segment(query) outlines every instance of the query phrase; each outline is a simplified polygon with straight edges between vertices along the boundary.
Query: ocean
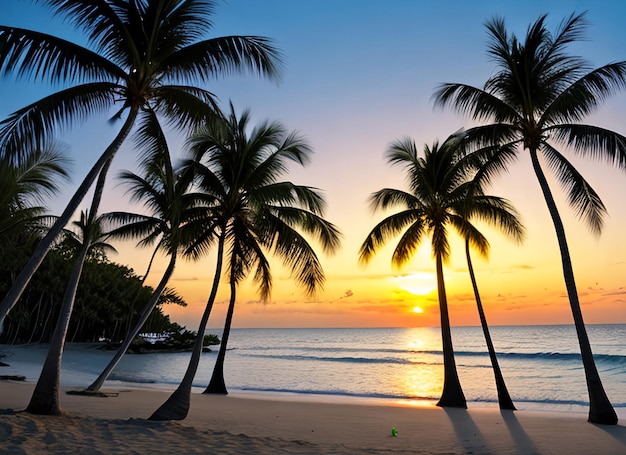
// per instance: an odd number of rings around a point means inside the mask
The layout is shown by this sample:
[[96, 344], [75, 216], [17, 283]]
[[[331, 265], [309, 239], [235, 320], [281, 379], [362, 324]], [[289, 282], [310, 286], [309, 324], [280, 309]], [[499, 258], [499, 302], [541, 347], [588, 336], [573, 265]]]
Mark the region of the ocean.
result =
[[[232, 329], [225, 365], [225, 380], [231, 394], [260, 394], [322, 400], [358, 400], [434, 404], [440, 395], [443, 375], [440, 328], [273, 329]], [[491, 333], [502, 371], [510, 394], [519, 410], [552, 410], [562, 412], [587, 412], [588, 400], [584, 375], [574, 326], [493, 326]], [[452, 332], [458, 372], [469, 407], [497, 407], [497, 394], [481, 327], [453, 327]], [[606, 391], [621, 418], [626, 418], [626, 325], [589, 325], [587, 329], [599, 372]], [[190, 353], [126, 354], [104, 387], [130, 386], [174, 389], [184, 374]], [[64, 354], [61, 384], [70, 387], [89, 386], [114, 353], [70, 344]], [[8, 355], [2, 359], [12, 366], [2, 374], [24, 374], [29, 381], [36, 381], [46, 352], [47, 345], [3, 346], [0, 351]], [[208, 383], [217, 354], [216, 346], [214, 352], [204, 353], [194, 384], [199, 393]], [[221, 335], [220, 331], [210, 330], [206, 332]]]

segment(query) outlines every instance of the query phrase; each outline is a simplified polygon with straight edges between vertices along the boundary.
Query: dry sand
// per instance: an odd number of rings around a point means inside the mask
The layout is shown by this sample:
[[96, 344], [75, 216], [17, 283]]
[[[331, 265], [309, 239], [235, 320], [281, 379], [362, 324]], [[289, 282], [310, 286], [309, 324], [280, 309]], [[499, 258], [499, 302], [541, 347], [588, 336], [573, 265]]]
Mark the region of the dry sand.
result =
[[[104, 398], [62, 394], [64, 417], [33, 416], [22, 411], [28, 403], [34, 384], [0, 380], [0, 454], [266, 454], [611, 454], [626, 454], [626, 429], [623, 425], [599, 426], [588, 423], [585, 415], [542, 412], [501, 411], [492, 408], [448, 409], [353, 403], [287, 400], [230, 395], [226, 396], [193, 394], [191, 412], [183, 422], [152, 422], [145, 420], [168, 396], [168, 392], [138, 389], [117, 390], [120, 396]], [[398, 437], [391, 437], [391, 427], [397, 428]]]

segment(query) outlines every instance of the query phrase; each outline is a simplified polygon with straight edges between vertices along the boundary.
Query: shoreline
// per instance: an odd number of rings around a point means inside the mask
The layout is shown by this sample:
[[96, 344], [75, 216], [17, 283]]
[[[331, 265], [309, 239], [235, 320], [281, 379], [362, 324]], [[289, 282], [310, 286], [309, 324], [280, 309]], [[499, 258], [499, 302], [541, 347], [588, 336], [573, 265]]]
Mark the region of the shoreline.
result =
[[[436, 398], [352, 395], [348, 394], [319, 392], [314, 391], [310, 392], [246, 388], [242, 389], [232, 386], [228, 391], [237, 396], [284, 401], [297, 401], [382, 406], [435, 407]], [[39, 376], [47, 348], [47, 344], [32, 343], [19, 345], [0, 345], [0, 352], [16, 352], [15, 356], [10, 355], [3, 359], [10, 365], [0, 368], [0, 374], [5, 375], [24, 376], [26, 381], [35, 384]], [[66, 343], [64, 358], [64, 365], [61, 372], [61, 386], [66, 389], [82, 389], [92, 382], [98, 375], [77, 367], [80, 358], [70, 359], [73, 355], [96, 352], [105, 353], [102, 342]], [[576, 402], [544, 402], [513, 400], [519, 411], [564, 414], [570, 414], [586, 419], [588, 411], [588, 404]], [[153, 381], [131, 381], [120, 378], [116, 379], [115, 375], [105, 383], [104, 388], [150, 390], [154, 390], [169, 393], [173, 392], [178, 385], [174, 383]], [[468, 408], [473, 409], [484, 409], [499, 410], [497, 401], [478, 401], [468, 400]], [[617, 405], [615, 409], [621, 422], [626, 422], [626, 407]], [[197, 385], [192, 388], [194, 393], [201, 393], [205, 386]], [[149, 356], [154, 353], [136, 354], [128, 354], [128, 356]], [[101, 365], [94, 370], [100, 371]]]
[[[1, 381], [0, 386], [0, 408], [4, 414], [0, 428], [0, 453], [6, 447], [15, 448], [15, 453], [88, 453], [114, 453], [122, 447], [128, 453], [187, 453], [260, 454], [291, 453], [378, 454], [383, 453], [406, 454], [493, 454], [508, 453], [529, 454], [626, 453], [626, 428], [623, 423], [613, 426], [601, 426], [588, 423], [585, 415], [524, 411], [504, 411], [488, 408], [461, 409], [358, 403], [347, 403], [262, 397], [253, 394], [220, 396], [193, 393], [189, 417], [180, 422], [152, 422], [145, 420], [170, 394], [162, 390], [106, 387], [102, 391], [119, 392], [118, 397], [91, 397], [66, 394], [64, 386], [60, 400], [66, 416], [34, 416], [21, 411], [26, 407], [35, 384], [29, 382]], [[391, 437], [392, 426], [398, 430], [398, 437]]]

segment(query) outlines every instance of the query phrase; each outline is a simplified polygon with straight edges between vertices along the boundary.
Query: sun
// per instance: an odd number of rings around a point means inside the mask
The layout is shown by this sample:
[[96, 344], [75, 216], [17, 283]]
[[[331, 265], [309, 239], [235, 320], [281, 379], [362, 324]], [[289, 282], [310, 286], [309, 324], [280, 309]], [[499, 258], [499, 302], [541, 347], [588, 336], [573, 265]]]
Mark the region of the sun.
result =
[[420, 314], [424, 312], [424, 311], [421, 307], [417, 306], [415, 306], [414, 308], [413, 306], [412, 312], [417, 313], [415, 314]]
[[399, 288], [414, 295], [424, 296], [436, 290], [437, 283], [435, 274], [426, 272], [415, 272], [406, 275], [402, 275], [393, 277], [393, 280]]

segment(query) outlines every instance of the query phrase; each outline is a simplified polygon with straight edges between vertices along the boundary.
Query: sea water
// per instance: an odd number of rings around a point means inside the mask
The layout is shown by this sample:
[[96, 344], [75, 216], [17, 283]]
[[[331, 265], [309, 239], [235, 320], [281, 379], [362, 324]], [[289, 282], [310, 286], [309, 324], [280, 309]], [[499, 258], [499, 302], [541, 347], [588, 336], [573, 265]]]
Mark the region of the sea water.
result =
[[[230, 393], [270, 394], [320, 399], [392, 400], [407, 403], [434, 403], [441, 394], [443, 372], [440, 328], [273, 329], [232, 329], [223, 373]], [[500, 365], [510, 394], [518, 409], [586, 412], [588, 401], [585, 379], [574, 326], [495, 326], [490, 329]], [[497, 407], [497, 393], [481, 327], [453, 327], [452, 332], [458, 374], [469, 406]], [[626, 325], [589, 325], [587, 328], [598, 370], [609, 398], [622, 418], [626, 416]], [[189, 361], [190, 353], [155, 353], [151, 354], [126, 354], [104, 387], [127, 385], [174, 389], [182, 377]], [[69, 344], [63, 355], [62, 384], [66, 386], [86, 386], [93, 381], [112, 356], [112, 352]], [[9, 354], [4, 359], [16, 373], [27, 375], [27, 380], [35, 382], [46, 354], [46, 345], [2, 346], [0, 351]], [[199, 393], [208, 383], [218, 353], [214, 351], [203, 354], [194, 384]], [[221, 335], [220, 331], [210, 330], [206, 332]]]

